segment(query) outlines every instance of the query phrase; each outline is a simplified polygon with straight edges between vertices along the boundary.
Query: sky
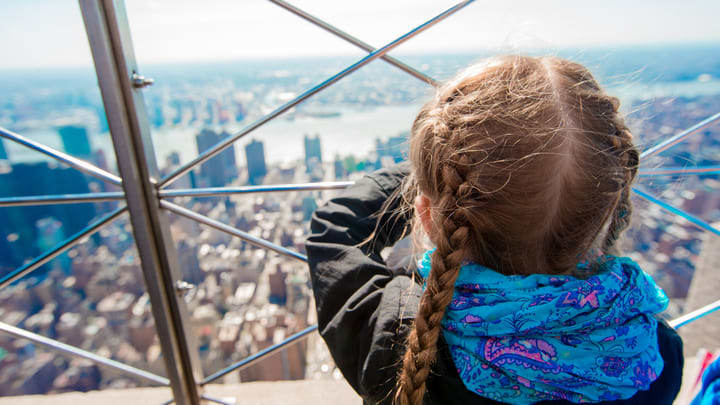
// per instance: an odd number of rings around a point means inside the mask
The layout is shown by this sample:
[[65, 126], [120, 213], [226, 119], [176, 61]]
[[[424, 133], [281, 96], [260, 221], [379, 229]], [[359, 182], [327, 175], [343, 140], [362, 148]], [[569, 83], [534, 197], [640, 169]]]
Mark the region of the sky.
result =
[[[610, 47], [630, 45], [720, 42], [717, 18], [720, 13], [720, 0], [655, 1], [628, 1], [610, 0], [581, 3], [576, 0], [536, 1], [538, 0], [477, 1], [399, 47], [394, 53], [471, 52], [475, 50], [520, 50], [529, 48]], [[361, 55], [361, 51], [265, 0], [125, 0], [136, 56], [139, 64], [294, 57], [329, 55]], [[0, 51], [0, 69], [11, 69], [92, 66], [91, 59], [78, 2], [73, 0], [1, 0]], [[293, 4], [377, 47], [382, 46], [454, 4], [447, 0], [291, 0]]]

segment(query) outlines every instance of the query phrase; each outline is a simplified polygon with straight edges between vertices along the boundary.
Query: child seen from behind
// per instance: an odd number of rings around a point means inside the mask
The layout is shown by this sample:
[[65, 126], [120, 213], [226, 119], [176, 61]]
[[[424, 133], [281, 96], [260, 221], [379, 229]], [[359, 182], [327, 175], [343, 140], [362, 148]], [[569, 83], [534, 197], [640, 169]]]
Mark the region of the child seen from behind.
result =
[[[670, 404], [679, 390], [682, 366], [682, 342], [675, 332], [655, 316], [667, 306], [667, 296], [635, 262], [619, 255], [616, 244], [631, 218], [630, 190], [640, 159], [629, 130], [618, 113], [619, 100], [605, 94], [588, 70], [578, 64], [554, 57], [505, 56], [490, 59], [471, 67], [440, 88], [419, 113], [411, 129], [409, 162], [368, 175], [315, 213], [307, 248], [320, 331], [343, 375], [367, 403], [423, 404], [570, 403]], [[415, 266], [389, 266], [380, 252], [400, 240], [410, 228], [432, 244]]]

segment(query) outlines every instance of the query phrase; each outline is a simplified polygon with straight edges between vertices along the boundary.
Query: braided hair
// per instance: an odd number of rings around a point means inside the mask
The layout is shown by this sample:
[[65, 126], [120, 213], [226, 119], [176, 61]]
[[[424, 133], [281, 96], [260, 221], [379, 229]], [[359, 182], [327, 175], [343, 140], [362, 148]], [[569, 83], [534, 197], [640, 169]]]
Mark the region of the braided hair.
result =
[[506, 56], [491, 59], [468, 69], [439, 89], [434, 98], [422, 108], [413, 124], [410, 142], [410, 158], [413, 168], [413, 193], [426, 196], [430, 202], [430, 238], [436, 247], [416, 317], [409, 332], [393, 403], [401, 405], [419, 405], [423, 403], [428, 378], [437, 353], [442, 319], [454, 293], [454, 286], [463, 263], [470, 260], [505, 274], [575, 274], [577, 263], [598, 253], [613, 253], [618, 239], [629, 223], [631, 213], [630, 188], [636, 174], [639, 156], [630, 132], [619, 114], [619, 100], [604, 93], [587, 69], [576, 63], [553, 57]]

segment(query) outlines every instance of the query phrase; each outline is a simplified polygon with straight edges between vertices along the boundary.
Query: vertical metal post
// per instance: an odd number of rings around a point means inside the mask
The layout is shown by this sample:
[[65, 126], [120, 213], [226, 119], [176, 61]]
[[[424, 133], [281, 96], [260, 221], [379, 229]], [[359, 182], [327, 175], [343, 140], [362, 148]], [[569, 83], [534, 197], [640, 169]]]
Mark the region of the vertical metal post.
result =
[[170, 232], [167, 214], [160, 209], [156, 179], [160, 176], [150, 136], [150, 131], [143, 97], [140, 89], [149, 83], [148, 79], [142, 80], [137, 69], [125, 8], [122, 0], [79, 0], [99, 83], [129, 210], [136, 246], [140, 256], [146, 286], [151, 302], [157, 332], [162, 349], [168, 377], [174, 396], [175, 403], [179, 405], [195, 405], [201, 403], [201, 389], [198, 383], [202, 378], [197, 348], [190, 333], [186, 305], [176, 289], [180, 276], [175, 247]]

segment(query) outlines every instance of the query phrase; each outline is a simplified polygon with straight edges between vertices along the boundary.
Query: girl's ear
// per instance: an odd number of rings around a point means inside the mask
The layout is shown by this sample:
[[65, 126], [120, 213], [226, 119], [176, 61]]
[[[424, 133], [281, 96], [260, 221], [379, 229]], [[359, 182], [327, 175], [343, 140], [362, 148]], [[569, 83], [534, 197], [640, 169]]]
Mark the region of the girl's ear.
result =
[[431, 212], [431, 204], [429, 198], [422, 194], [419, 194], [415, 199], [414, 203], [415, 207], [415, 211], [419, 218], [425, 232], [428, 237], [432, 239], [433, 231], [432, 233], [433, 228]]

